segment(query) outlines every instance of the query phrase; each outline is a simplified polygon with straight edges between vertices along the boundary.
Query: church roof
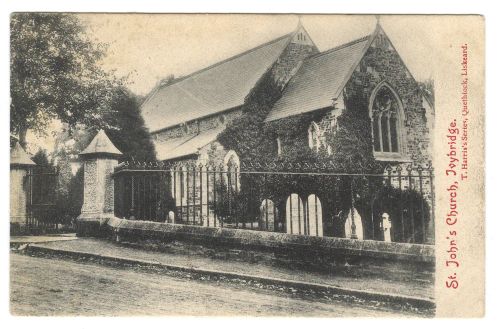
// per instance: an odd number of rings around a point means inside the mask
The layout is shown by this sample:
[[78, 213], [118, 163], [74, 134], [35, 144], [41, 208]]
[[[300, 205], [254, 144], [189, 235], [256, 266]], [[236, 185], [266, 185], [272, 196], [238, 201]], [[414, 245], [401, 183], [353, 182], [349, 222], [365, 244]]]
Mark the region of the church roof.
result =
[[167, 84], [157, 86], [146, 99], [141, 108], [144, 119], [147, 127], [153, 132], [185, 122], [198, 118], [218, 113], [242, 105], [246, 97], [257, 82], [278, 58], [288, 44], [294, 33], [291, 33], [240, 54]]
[[30, 158], [29, 156], [19, 143], [20, 142], [16, 142], [14, 146], [14, 147], [11, 148], [10, 153], [10, 160], [11, 166], [32, 166], [36, 165]]
[[155, 142], [155, 148], [158, 161], [170, 160], [194, 154], [195, 154], [203, 147], [216, 140], [219, 133], [223, 131], [224, 126], [222, 126], [217, 128], [208, 130], [195, 135], [185, 136], [178, 138], [168, 140], [164, 142]]
[[324, 108], [332, 105], [335, 98], [339, 97], [342, 90], [370, 44], [374, 34], [377, 32], [372, 34], [329, 50], [310, 57], [304, 60], [303, 64], [289, 82], [284, 91], [282, 96], [274, 105], [266, 120], [268, 122]]
[[94, 138], [91, 142], [79, 155], [84, 156], [94, 154], [104, 154], [114, 156], [118, 156], [122, 154], [115, 146], [111, 141], [102, 128]]

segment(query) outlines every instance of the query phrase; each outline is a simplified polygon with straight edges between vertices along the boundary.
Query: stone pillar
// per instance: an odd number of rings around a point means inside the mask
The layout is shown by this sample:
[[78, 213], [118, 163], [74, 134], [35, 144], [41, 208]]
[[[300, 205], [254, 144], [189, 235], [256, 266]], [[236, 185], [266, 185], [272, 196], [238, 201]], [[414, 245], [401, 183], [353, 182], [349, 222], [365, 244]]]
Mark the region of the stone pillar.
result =
[[35, 164], [17, 141], [15, 145], [10, 152], [10, 223], [12, 233], [17, 233], [21, 231], [25, 225], [27, 220], [27, 206], [29, 202], [30, 192], [29, 190], [28, 175], [31, 169]]
[[114, 169], [118, 163], [118, 159], [122, 154], [113, 144], [103, 130], [100, 130], [86, 149], [82, 152], [79, 155], [83, 162], [84, 170], [84, 198], [81, 213], [77, 220], [77, 234], [81, 236], [95, 236], [103, 234], [100, 229], [106, 220], [114, 216], [114, 184], [112, 176]]

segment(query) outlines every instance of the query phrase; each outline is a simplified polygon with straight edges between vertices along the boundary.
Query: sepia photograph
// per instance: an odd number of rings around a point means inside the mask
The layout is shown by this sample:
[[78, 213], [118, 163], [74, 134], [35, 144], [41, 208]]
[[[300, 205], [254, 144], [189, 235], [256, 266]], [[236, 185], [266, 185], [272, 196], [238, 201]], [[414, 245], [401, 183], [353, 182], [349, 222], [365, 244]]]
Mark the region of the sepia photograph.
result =
[[[482, 209], [484, 201], [482, 134], [482, 79], [478, 61], [482, 66], [483, 29], [481, 16], [256, 14], [154, 14], [13, 12], [10, 18], [10, 313], [14, 316], [189, 316], [390, 317], [432, 318], [448, 312], [439, 312], [441, 289], [449, 293], [465, 288], [477, 291], [467, 299], [476, 306], [463, 313], [478, 316], [484, 312], [483, 217], [464, 231], [464, 208]], [[468, 23], [471, 33], [445, 43], [449, 35], [458, 35], [463, 21]], [[472, 239], [481, 239], [474, 254], [463, 255], [463, 249]], [[457, 75], [444, 80], [450, 64]], [[467, 255], [479, 264], [468, 268]], [[464, 193], [475, 184], [483, 189]], [[454, 103], [443, 90], [452, 90]]]

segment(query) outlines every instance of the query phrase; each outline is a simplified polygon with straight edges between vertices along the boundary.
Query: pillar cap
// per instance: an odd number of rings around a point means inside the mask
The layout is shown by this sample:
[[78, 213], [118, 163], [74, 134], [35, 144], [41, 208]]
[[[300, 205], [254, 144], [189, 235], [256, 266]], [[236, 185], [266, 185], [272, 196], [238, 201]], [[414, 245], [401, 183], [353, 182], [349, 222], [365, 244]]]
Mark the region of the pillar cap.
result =
[[35, 166], [36, 164], [32, 161], [30, 157], [27, 153], [17, 141], [12, 149], [11, 147], [10, 154], [10, 162], [11, 166]]
[[85, 158], [97, 158], [101, 156], [106, 157], [116, 158], [122, 155], [122, 154], [111, 141], [105, 132], [101, 129], [83, 152], [79, 153], [79, 156]]

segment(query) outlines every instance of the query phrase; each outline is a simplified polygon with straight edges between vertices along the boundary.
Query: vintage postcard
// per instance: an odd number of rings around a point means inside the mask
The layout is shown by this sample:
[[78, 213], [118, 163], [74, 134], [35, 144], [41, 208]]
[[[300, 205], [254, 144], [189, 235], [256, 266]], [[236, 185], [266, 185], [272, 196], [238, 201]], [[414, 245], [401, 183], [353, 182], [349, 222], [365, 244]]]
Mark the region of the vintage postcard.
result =
[[483, 317], [484, 305], [484, 18], [476, 15], [144, 14], [15, 12], [10, 17], [10, 310], [13, 316], [267, 316], [306, 317]]

